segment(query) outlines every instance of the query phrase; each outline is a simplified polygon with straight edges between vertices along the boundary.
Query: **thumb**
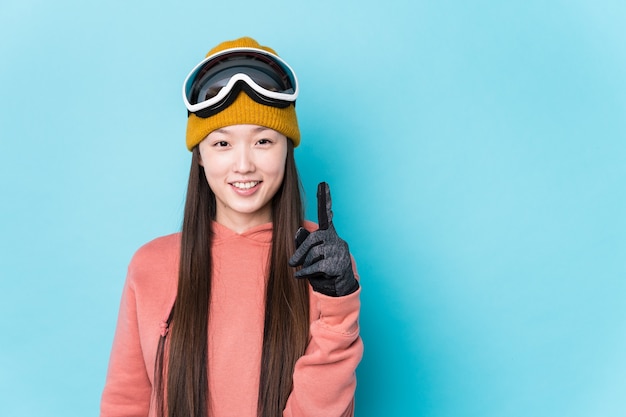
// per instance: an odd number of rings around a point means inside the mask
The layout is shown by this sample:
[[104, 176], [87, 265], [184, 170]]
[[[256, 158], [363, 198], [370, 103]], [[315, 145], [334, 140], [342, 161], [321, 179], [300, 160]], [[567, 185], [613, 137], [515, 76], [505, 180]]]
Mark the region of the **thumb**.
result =
[[308, 247], [303, 247], [303, 243], [310, 234], [304, 227], [300, 227], [297, 232], [295, 238], [295, 244], [296, 250], [295, 252], [288, 261], [289, 266], [294, 267], [302, 265], [308, 251]]

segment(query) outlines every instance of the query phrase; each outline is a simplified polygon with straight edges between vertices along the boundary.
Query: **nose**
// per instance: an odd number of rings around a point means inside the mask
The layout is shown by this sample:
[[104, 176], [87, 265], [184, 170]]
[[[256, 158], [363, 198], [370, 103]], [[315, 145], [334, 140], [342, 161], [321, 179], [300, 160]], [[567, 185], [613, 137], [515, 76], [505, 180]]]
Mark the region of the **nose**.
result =
[[247, 146], [242, 146], [237, 149], [233, 168], [235, 172], [242, 173], [246, 173], [253, 172], [255, 168], [253, 157], [251, 150]]

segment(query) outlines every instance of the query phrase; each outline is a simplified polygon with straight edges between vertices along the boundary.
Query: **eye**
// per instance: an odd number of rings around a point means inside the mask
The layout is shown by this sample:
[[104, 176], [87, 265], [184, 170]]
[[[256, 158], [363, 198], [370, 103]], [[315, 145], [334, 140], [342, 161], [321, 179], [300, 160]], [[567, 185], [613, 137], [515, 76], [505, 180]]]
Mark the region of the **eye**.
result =
[[268, 145], [272, 143], [272, 140], [267, 138], [263, 138], [265, 139], [260, 139], [257, 143], [260, 145]]
[[212, 145], [215, 147], [227, 147], [229, 145], [228, 142], [224, 141], [217, 141]]

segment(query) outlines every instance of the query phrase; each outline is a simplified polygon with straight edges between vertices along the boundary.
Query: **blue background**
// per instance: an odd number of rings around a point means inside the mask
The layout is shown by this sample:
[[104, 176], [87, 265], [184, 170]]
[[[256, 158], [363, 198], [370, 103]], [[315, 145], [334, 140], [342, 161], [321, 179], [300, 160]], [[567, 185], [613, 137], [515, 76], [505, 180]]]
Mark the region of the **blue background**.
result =
[[336, 225], [357, 259], [363, 282], [362, 334], [367, 349], [358, 373], [357, 416], [491, 417], [514, 416], [626, 416], [626, 193], [626, 7], [623, 1], [343, 1], [319, 0], [306, 4], [293, 1], [166, 2], [144, 1], [1, 0], [0, 7], [0, 411], [3, 416], [97, 416], [126, 266], [136, 248], [153, 237], [179, 230], [190, 156], [184, 147], [185, 113], [180, 94], [182, 80], [209, 48], [222, 41], [247, 34], [276, 49], [297, 71], [303, 90], [297, 106], [304, 141], [296, 153], [307, 194], [308, 214], [314, 219], [315, 185], [323, 179], [332, 185]]

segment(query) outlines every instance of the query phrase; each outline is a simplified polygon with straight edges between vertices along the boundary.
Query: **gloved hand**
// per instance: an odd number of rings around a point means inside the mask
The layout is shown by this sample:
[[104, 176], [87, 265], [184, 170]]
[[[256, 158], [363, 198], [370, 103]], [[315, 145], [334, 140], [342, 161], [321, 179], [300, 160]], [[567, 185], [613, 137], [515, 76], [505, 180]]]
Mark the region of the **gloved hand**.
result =
[[315, 291], [330, 296], [338, 297], [354, 293], [360, 286], [354, 276], [351, 259], [347, 243], [338, 236], [332, 222], [331, 200], [329, 187], [327, 183], [323, 182], [318, 185], [317, 199], [318, 205], [318, 219], [319, 229], [311, 233], [301, 227], [296, 234], [296, 245], [297, 249], [289, 261], [289, 265], [293, 267], [302, 265], [302, 269], [295, 273], [295, 278], [308, 278], [311, 285]]

